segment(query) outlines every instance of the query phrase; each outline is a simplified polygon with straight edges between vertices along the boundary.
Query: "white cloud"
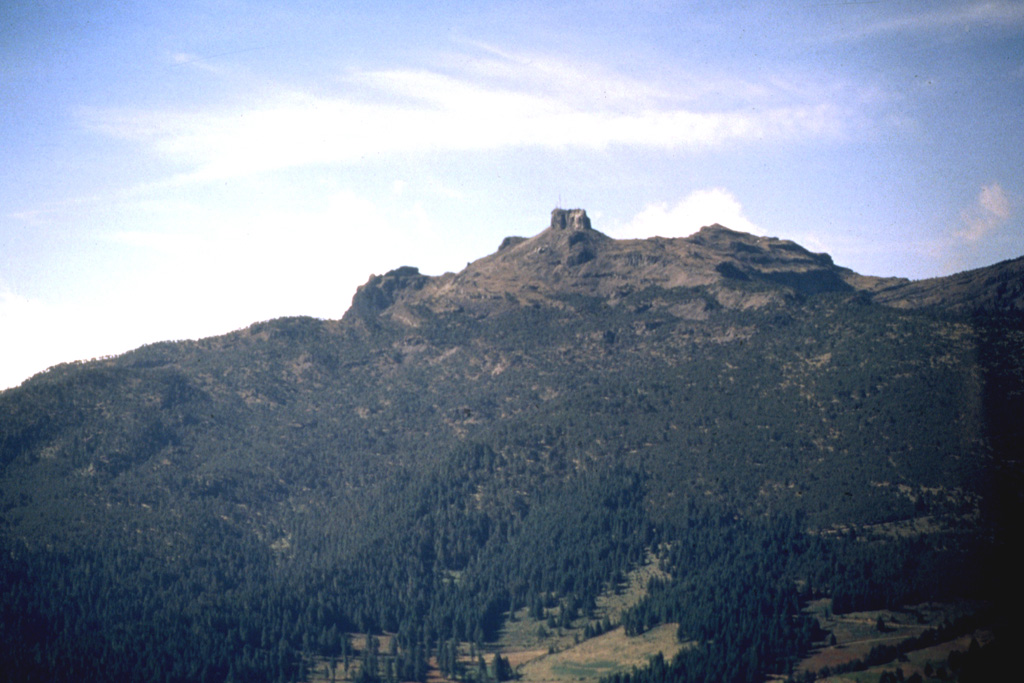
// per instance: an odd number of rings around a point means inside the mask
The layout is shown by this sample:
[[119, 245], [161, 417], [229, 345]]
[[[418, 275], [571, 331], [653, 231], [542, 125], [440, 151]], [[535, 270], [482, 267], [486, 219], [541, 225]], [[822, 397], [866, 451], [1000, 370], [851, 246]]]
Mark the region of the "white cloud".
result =
[[323, 95], [282, 88], [265, 94], [259, 99], [232, 107], [196, 111], [82, 110], [85, 124], [112, 137], [139, 142], [182, 169], [178, 181], [222, 179], [259, 172], [321, 164], [350, 164], [391, 154], [492, 150], [516, 147], [580, 148], [599, 149], [620, 145], [654, 148], [704, 148], [731, 142], [801, 140], [842, 135], [854, 118], [828, 98], [792, 89], [784, 81], [740, 88], [745, 95], [694, 100], [701, 93], [638, 82], [594, 67], [565, 65], [553, 60], [506, 56], [450, 73], [419, 69], [398, 69], [352, 72], [342, 82], [343, 91]]
[[107, 296], [48, 301], [26, 297], [0, 282], [0, 331], [0, 389], [16, 385], [28, 377], [58, 363], [117, 354], [157, 340], [197, 338], [226, 333], [260, 320], [289, 315], [310, 315], [326, 318], [339, 318], [348, 307], [355, 289], [373, 273], [379, 274], [403, 264], [420, 266], [426, 273], [443, 272], [457, 252], [448, 241], [439, 238], [437, 221], [420, 202], [386, 194], [379, 204], [348, 189], [338, 189], [313, 205], [290, 204], [271, 211], [259, 206], [246, 210], [192, 208], [181, 227], [112, 230], [97, 235], [99, 241], [115, 246], [121, 260], [148, 264], [146, 268], [125, 274], [114, 291]]
[[157, 325], [161, 318], [173, 317], [185, 336], [192, 337], [219, 333], [269, 317], [304, 314], [328, 318], [342, 315], [355, 288], [372, 273], [381, 273], [404, 263], [422, 266], [428, 273], [451, 260], [451, 247], [439, 237], [431, 215], [418, 201], [385, 193], [379, 204], [348, 189], [341, 189], [310, 205], [299, 203], [284, 204], [271, 211], [265, 208], [212, 210], [190, 214], [188, 230], [136, 231], [109, 233], [106, 239], [139, 251], [139, 257], [158, 263], [119, 305], [124, 310], [143, 308], [154, 313], [152, 323]]
[[[0, 365], [0, 389], [15, 386], [35, 372], [45, 369], [50, 363], [46, 358], [47, 354], [39, 345], [39, 341], [45, 341], [46, 335], [33, 335], [29, 338], [26, 333], [39, 327], [40, 323], [50, 317], [37, 303], [9, 291], [0, 291], [0, 328], [8, 332], [0, 335], [0, 356], [5, 360]], [[13, 330], [17, 330], [17, 335], [9, 332]]]
[[654, 236], [669, 237], [688, 236], [705, 226], [717, 223], [734, 230], [756, 234], [763, 234], [762, 230], [747, 218], [740, 203], [732, 193], [723, 188], [709, 188], [695, 191], [672, 207], [666, 203], [654, 204], [645, 208], [627, 224], [609, 232], [613, 236], [620, 239], [645, 238]]
[[987, 214], [998, 220], [1004, 220], [1010, 217], [1010, 206], [1008, 198], [1001, 186], [997, 182], [990, 185], [983, 186], [979, 194], [978, 201], [979, 207]]
[[117, 314], [101, 306], [87, 310], [80, 307], [56, 305], [23, 296], [7, 289], [0, 291], [0, 329], [10, 332], [16, 330], [17, 334], [0, 334], [0, 390], [16, 386], [29, 377], [59, 363], [77, 360], [86, 360], [104, 355], [123, 352], [142, 343], [144, 338], [126, 338], [117, 323]]
[[1011, 216], [1011, 208], [1009, 198], [999, 183], [994, 182], [982, 187], [979, 192], [975, 204], [961, 213], [962, 228], [955, 235], [968, 243], [975, 243], [987, 237], [1004, 225]]
[[[542, 94], [559, 98], [570, 96], [575, 102], [593, 102], [603, 107], [632, 109], [638, 106], [650, 107], [662, 101], [686, 99], [693, 101], [706, 92], [706, 88], [696, 89], [697, 79], [691, 78], [682, 90], [621, 75], [593, 64], [580, 64], [549, 55], [534, 53], [513, 53], [482, 42], [467, 42], [472, 46], [491, 56], [466, 59], [464, 54], [455, 56], [449, 61], [470, 80], [488, 82], [508, 89]], [[736, 83], [731, 83], [732, 90], [747, 90]]]
[[183, 64], [192, 62], [198, 60], [198, 56], [192, 53], [177, 52], [169, 55], [171, 61], [175, 64]]

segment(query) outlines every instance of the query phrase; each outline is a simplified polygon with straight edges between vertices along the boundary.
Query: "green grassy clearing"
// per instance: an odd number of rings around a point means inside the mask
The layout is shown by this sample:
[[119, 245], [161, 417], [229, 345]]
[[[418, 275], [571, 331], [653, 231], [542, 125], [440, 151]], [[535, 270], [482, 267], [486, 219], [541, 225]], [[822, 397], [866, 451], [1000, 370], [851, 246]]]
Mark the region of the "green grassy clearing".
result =
[[[817, 616], [823, 629], [835, 636], [835, 645], [823, 643], [798, 665], [796, 671], [820, 672], [825, 667], [833, 668], [864, 659], [875, 645], [885, 644], [894, 646], [901, 642], [963, 616], [972, 614], [982, 608], [981, 604], [966, 602], [944, 604], [936, 603], [908, 606], [900, 610], [878, 610], [836, 615], [831, 614], [831, 600], [823, 599], [808, 605], [808, 611]], [[901, 668], [906, 676], [919, 672], [926, 681], [925, 668], [930, 664], [933, 672], [945, 665], [951, 650], [966, 651], [972, 636], [984, 643], [991, 639], [991, 632], [980, 630], [973, 634], [963, 635], [933, 646], [909, 652], [899, 660], [860, 671], [833, 675], [819, 681], [876, 683], [882, 672]], [[877, 625], [880, 617], [885, 625], [885, 631], [879, 631]]]

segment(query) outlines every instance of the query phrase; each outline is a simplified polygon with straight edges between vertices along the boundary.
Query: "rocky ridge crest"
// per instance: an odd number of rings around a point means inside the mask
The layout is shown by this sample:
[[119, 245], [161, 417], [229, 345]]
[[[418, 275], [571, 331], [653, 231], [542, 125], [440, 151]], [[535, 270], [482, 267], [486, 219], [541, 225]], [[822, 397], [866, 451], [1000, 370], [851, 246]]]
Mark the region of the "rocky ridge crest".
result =
[[548, 228], [532, 237], [505, 237], [497, 251], [469, 264], [463, 271], [430, 278], [407, 266], [372, 278], [356, 292], [351, 310], [360, 317], [379, 316], [414, 325], [418, 306], [437, 312], [459, 310], [481, 315], [519, 305], [563, 305], [564, 295], [598, 296], [612, 304], [629, 293], [652, 287], [667, 289], [685, 288], [705, 291], [726, 308], [744, 309], [825, 292], [873, 292], [901, 285], [906, 280], [863, 276], [835, 265], [828, 254], [814, 253], [789, 240], [746, 234], [715, 223], [686, 238], [613, 239], [593, 228], [585, 210], [555, 208]]

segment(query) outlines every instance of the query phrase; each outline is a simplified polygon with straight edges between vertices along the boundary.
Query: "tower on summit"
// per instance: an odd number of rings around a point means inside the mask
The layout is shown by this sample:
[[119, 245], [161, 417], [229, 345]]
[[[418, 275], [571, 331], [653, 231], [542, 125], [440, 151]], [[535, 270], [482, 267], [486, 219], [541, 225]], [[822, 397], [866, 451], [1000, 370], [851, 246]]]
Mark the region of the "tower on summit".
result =
[[551, 222], [551, 228], [561, 230], [582, 230], [591, 228], [590, 221], [584, 209], [565, 209], [557, 208], [552, 211]]

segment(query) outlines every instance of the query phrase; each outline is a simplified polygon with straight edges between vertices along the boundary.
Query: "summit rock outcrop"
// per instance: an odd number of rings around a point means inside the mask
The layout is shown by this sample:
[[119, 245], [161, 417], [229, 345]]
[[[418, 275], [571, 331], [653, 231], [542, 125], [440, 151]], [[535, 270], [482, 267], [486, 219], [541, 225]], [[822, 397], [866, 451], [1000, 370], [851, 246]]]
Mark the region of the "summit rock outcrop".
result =
[[461, 311], [484, 317], [520, 306], [569, 306], [568, 299], [575, 296], [596, 297], [611, 306], [640, 290], [672, 290], [677, 301], [683, 294], [693, 299], [693, 305], [672, 308], [689, 316], [709, 305], [736, 310], [755, 308], [827, 293], [862, 297], [890, 307], [909, 308], [953, 306], [959, 310], [1024, 311], [1024, 257], [967, 273], [913, 282], [903, 278], [862, 275], [834, 263], [830, 254], [813, 252], [790, 240], [744, 233], [714, 223], [685, 238], [614, 239], [593, 228], [585, 209], [553, 209], [549, 226], [531, 237], [506, 237], [495, 252], [468, 264], [462, 271], [431, 277], [408, 266], [369, 279], [355, 294], [348, 317], [357, 317], [372, 324], [389, 320], [415, 326], [423, 314]]
[[550, 227], [555, 230], [571, 230], [575, 231], [591, 229], [591, 223], [584, 209], [563, 209], [557, 208], [552, 211]]
[[669, 290], [691, 290], [695, 297], [709, 298], [725, 308], [743, 309], [824, 292], [871, 292], [900, 284], [904, 280], [863, 276], [835, 265], [829, 254], [814, 253], [789, 240], [746, 234], [717, 224], [705, 227], [690, 237], [616, 240], [593, 228], [585, 209], [553, 209], [549, 226], [532, 237], [505, 237], [497, 251], [469, 264], [461, 272], [432, 277], [396, 272], [383, 277], [376, 276], [360, 289], [353, 301], [353, 312], [362, 315], [372, 313], [408, 322], [415, 321], [417, 307], [435, 312], [461, 310], [483, 315], [521, 305], [565, 305], [565, 297], [575, 295], [596, 296], [612, 304], [626, 295], [654, 287]]

